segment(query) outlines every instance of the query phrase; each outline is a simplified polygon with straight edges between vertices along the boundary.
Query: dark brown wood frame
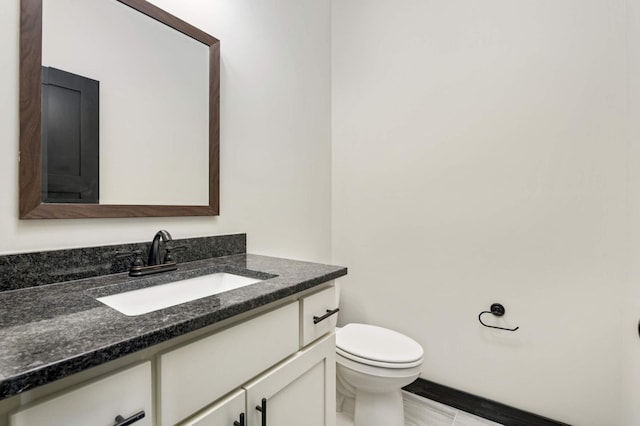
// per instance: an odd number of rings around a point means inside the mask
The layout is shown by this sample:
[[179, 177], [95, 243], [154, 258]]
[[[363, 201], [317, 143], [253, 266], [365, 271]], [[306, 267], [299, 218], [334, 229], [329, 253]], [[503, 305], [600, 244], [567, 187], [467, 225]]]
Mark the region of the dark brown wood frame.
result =
[[176, 30], [201, 42], [209, 47], [209, 64], [210, 68], [209, 97], [210, 118], [209, 123], [209, 206], [183, 205], [118, 205], [43, 203], [41, 197], [41, 79], [42, 45], [42, 0], [21, 0], [20, 31], [20, 92], [19, 105], [20, 109], [19, 214], [20, 219], [104, 218], [133, 217], [210, 216], [219, 215], [219, 151], [220, 49], [219, 40], [144, 0], [116, 0]]

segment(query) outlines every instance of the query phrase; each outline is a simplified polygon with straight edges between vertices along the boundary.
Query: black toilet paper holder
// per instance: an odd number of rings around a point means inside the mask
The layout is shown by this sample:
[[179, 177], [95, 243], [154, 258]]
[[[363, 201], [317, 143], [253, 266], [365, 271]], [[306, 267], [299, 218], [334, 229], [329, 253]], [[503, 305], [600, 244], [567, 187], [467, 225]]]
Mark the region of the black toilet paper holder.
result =
[[481, 324], [486, 327], [491, 328], [508, 331], [515, 331], [519, 329], [519, 326], [512, 329], [508, 328], [501, 327], [489, 325], [482, 321], [482, 315], [487, 314], [492, 314], [499, 317], [505, 315], [505, 309], [503, 305], [499, 303], [493, 303], [491, 306], [489, 311], [483, 311], [479, 314], [478, 319]]

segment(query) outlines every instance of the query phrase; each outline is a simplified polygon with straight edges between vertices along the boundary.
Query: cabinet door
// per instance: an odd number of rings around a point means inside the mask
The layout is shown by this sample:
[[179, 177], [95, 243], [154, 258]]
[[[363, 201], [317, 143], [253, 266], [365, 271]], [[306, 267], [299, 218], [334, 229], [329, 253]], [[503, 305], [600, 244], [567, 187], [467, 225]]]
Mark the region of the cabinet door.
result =
[[233, 393], [197, 415], [186, 421], [180, 424], [180, 426], [234, 426], [234, 421], [241, 425], [240, 415], [245, 416], [245, 391], [242, 389]]
[[245, 386], [247, 394], [247, 426], [335, 426], [335, 334], [331, 334], [297, 354], [290, 359], [275, 367]]
[[116, 423], [116, 415], [124, 418], [139, 419], [134, 422], [134, 426], [149, 426], [153, 424], [153, 419], [151, 366], [149, 361], [139, 365], [105, 377], [91, 383], [57, 395], [44, 401], [39, 401], [21, 409], [10, 416], [10, 426], [75, 426], [112, 425]]

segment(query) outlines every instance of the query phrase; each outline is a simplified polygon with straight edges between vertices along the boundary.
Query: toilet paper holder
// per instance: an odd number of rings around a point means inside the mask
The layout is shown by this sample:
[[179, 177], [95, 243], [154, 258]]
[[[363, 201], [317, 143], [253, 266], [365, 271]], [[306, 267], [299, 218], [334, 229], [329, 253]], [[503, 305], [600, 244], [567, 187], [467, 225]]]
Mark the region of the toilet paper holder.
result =
[[519, 326], [512, 329], [508, 328], [501, 327], [489, 325], [482, 321], [482, 315], [487, 314], [492, 314], [496, 316], [503, 316], [505, 313], [505, 309], [503, 305], [499, 303], [493, 303], [491, 306], [489, 311], [483, 311], [479, 314], [478, 318], [480, 323], [484, 326], [490, 328], [508, 331], [515, 331], [519, 329]]

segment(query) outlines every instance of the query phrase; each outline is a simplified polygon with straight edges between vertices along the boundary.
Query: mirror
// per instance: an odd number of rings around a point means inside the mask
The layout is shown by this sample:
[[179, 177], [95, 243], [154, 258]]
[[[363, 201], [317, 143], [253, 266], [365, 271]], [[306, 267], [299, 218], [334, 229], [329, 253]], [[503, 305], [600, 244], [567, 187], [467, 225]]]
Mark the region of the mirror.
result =
[[[20, 93], [20, 219], [107, 217], [181, 216], [217, 215], [219, 210], [219, 40], [143, 0], [21, 0]], [[58, 202], [47, 195], [47, 160], [54, 148], [47, 149], [48, 128], [42, 120], [52, 116], [47, 110], [49, 93], [40, 75], [58, 68], [99, 83], [99, 201], [94, 203], [63, 200]]]

